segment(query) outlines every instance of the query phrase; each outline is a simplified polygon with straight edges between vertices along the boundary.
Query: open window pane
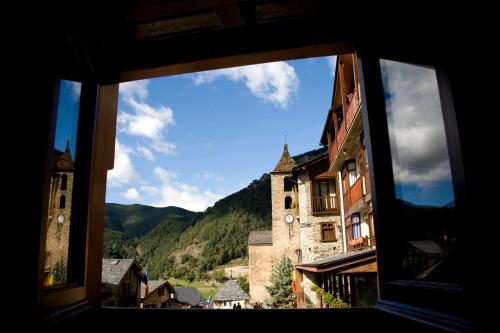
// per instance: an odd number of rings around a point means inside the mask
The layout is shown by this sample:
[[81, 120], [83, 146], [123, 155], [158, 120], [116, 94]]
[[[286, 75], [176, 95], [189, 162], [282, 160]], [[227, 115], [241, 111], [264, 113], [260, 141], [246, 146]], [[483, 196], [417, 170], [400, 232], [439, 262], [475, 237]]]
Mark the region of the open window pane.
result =
[[68, 255], [72, 206], [76, 148], [77, 130], [80, 101], [81, 83], [72, 81], [61, 80], [57, 110], [56, 127], [54, 145], [54, 153], [52, 161], [52, 173], [50, 181], [50, 192], [47, 225], [46, 246], [44, 272], [44, 286], [62, 285], [67, 283], [68, 263]]
[[449, 282], [455, 280], [450, 268], [453, 263], [453, 254], [456, 247], [456, 227], [454, 223], [454, 197], [450, 165], [436, 72], [433, 68], [386, 60], [380, 60], [391, 150], [396, 199], [398, 204], [395, 208], [401, 220], [401, 235], [403, 247], [400, 252], [402, 269], [401, 277], [420, 280], [445, 281]]

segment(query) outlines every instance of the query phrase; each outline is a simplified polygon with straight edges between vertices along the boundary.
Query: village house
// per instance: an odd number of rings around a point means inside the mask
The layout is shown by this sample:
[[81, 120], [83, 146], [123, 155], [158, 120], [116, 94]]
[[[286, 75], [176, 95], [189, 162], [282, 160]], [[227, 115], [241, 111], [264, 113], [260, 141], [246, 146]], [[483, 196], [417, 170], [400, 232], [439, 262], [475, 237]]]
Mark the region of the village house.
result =
[[[340, 223], [335, 174], [329, 172], [328, 152], [325, 147], [293, 157], [289, 153], [286, 143], [282, 155], [271, 175], [272, 211], [272, 231], [252, 231], [249, 236], [249, 274], [250, 294], [253, 302], [263, 303], [269, 296], [265, 286], [269, 285], [273, 264], [277, 263], [285, 256], [289, 258], [294, 265], [304, 262], [328, 257], [343, 252], [343, 236]], [[314, 283], [309, 276], [300, 276], [304, 284], [311, 287]], [[311, 299], [315, 299], [315, 293], [308, 288], [306, 291]]]
[[304, 279], [304, 283], [298, 283], [297, 302], [299, 307], [305, 306], [302, 294], [308, 295], [309, 286], [306, 277], [312, 274], [316, 279], [316, 285], [337, 298], [352, 306], [367, 306], [375, 304], [377, 297], [377, 271], [375, 245], [375, 237], [372, 210], [369, 170], [361, 116], [361, 101], [356, 59], [355, 54], [345, 54], [337, 56], [332, 102], [321, 138], [321, 144], [328, 147], [329, 162], [328, 173], [336, 176], [340, 218], [338, 227], [342, 229], [344, 253], [333, 253], [325, 258], [316, 258], [296, 265], [298, 282]]
[[271, 173], [272, 203], [272, 232], [252, 232], [249, 237], [249, 258], [250, 268], [249, 279], [252, 301], [261, 302], [269, 297], [265, 288], [269, 283], [272, 267], [283, 256], [289, 257], [296, 268], [297, 288], [297, 306], [323, 307], [322, 293], [328, 293], [351, 306], [364, 306], [373, 305], [377, 298], [376, 279], [375, 238], [372, 213], [368, 163], [364, 144], [358, 79], [354, 54], [346, 54], [337, 56], [336, 73], [331, 106], [321, 139], [322, 148], [299, 155], [291, 157], [286, 144], [279, 162]]
[[190, 308], [199, 308], [203, 307], [203, 298], [201, 294], [197, 288], [187, 287], [174, 287], [175, 291], [175, 296], [170, 300], [169, 307], [172, 308], [181, 308], [185, 309]]
[[225, 282], [223, 286], [216, 294], [213, 299], [214, 307], [216, 309], [234, 309], [235, 307], [245, 309], [250, 307], [250, 302], [249, 304], [250, 297], [239, 285], [236, 280], [231, 279]]
[[141, 307], [146, 308], [166, 308], [170, 307], [171, 300], [175, 297], [175, 289], [168, 281], [164, 280], [150, 280], [146, 289], [145, 283], [141, 283]]
[[134, 259], [103, 259], [102, 262], [101, 306], [118, 307], [139, 307], [140, 303], [140, 283], [142, 276], [142, 269]]

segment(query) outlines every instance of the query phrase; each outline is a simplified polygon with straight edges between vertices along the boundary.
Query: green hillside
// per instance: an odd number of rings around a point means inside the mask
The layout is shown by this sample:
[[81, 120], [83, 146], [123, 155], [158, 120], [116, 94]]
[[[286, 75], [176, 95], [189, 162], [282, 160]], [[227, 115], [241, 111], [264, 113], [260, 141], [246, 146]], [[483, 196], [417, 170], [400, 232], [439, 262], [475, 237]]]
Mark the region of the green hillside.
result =
[[249, 186], [219, 201], [202, 213], [194, 213], [177, 207], [157, 208], [139, 205], [125, 205], [107, 204], [104, 255], [108, 258], [136, 257], [141, 264], [149, 269], [152, 279], [160, 277], [173, 277], [188, 280], [204, 280], [207, 271], [216, 266], [247, 255], [247, 241], [250, 231], [271, 229], [271, 201], [270, 178], [268, 174], [264, 174], [261, 179], [253, 181]]

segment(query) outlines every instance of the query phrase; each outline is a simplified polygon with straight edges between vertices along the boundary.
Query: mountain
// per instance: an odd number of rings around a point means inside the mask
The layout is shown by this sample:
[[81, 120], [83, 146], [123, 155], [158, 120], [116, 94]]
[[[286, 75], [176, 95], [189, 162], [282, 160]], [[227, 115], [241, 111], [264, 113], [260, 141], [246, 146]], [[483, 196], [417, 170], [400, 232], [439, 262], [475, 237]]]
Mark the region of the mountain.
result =
[[250, 231], [271, 229], [271, 187], [269, 174], [264, 174], [259, 180], [255, 180], [245, 188], [220, 200], [202, 213], [195, 213], [176, 207], [157, 208], [141, 205], [128, 205], [106, 204], [106, 210], [104, 256], [114, 258], [135, 257], [142, 265], [147, 267], [152, 279], [168, 276], [190, 280], [203, 278], [207, 271], [216, 266], [247, 255], [247, 241]]
[[128, 237], [138, 237], [148, 233], [164, 220], [170, 218], [190, 219], [198, 214], [181, 208], [169, 206], [170, 207], [160, 208], [136, 204], [130, 205], [124, 205], [111, 203], [107, 203], [105, 209], [105, 227], [113, 230], [125, 233]]

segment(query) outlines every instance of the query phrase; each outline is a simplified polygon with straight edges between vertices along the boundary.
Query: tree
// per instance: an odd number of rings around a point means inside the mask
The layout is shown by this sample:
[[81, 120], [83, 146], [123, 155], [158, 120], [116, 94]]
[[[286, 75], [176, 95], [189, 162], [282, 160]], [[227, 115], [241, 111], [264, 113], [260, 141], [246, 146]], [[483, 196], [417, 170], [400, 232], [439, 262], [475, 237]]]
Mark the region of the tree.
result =
[[225, 277], [225, 272], [223, 268], [218, 268], [214, 270], [213, 274], [213, 278], [218, 282], [222, 283], [226, 281], [227, 279], [226, 275]]
[[271, 280], [271, 286], [266, 286], [267, 291], [271, 294], [271, 298], [266, 301], [267, 305], [273, 308], [296, 308], [296, 297], [292, 291], [292, 278], [293, 266], [290, 259], [284, 256], [280, 261], [273, 269]]
[[61, 257], [56, 263], [53, 269], [54, 279], [54, 284], [59, 285], [64, 284], [66, 283], [67, 275], [67, 268], [65, 263], [63, 259]]
[[248, 294], [249, 292], [249, 284], [248, 280], [246, 276], [241, 276], [239, 277], [238, 277], [237, 281], [240, 287]]

